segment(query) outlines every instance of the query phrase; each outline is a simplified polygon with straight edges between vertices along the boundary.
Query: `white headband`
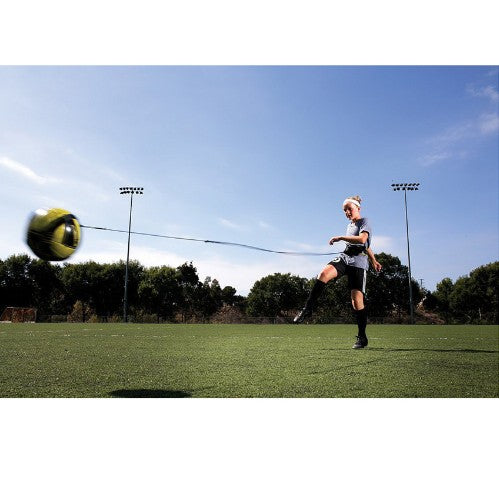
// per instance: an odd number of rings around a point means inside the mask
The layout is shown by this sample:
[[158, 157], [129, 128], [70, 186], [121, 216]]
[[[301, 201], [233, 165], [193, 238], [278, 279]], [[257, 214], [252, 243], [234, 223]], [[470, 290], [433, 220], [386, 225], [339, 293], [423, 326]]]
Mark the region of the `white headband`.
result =
[[348, 198], [343, 202], [343, 206], [348, 203], [351, 203], [355, 205], [356, 205], [359, 209], [361, 205], [360, 204], [358, 201], [353, 199]]

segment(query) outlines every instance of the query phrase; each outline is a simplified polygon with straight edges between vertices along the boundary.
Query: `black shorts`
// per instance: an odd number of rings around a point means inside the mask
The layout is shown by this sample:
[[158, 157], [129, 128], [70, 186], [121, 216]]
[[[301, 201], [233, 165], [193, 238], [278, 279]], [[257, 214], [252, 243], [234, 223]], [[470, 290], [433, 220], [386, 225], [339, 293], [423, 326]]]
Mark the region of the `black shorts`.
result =
[[360, 290], [364, 295], [366, 290], [366, 275], [367, 273], [365, 269], [360, 268], [347, 265], [339, 256], [332, 261], [328, 264], [334, 266], [338, 274], [337, 279], [345, 275], [347, 276], [348, 280], [349, 290]]

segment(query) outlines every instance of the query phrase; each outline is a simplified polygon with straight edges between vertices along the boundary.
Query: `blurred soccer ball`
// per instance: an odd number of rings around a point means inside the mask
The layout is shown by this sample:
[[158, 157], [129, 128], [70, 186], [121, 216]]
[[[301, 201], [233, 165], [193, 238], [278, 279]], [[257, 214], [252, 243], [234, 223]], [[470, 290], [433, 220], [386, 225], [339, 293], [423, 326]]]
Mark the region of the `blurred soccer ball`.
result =
[[65, 260], [73, 254], [77, 247], [81, 239], [81, 230], [77, 218], [66, 210], [58, 208], [47, 209], [38, 209], [33, 215], [28, 225], [27, 238], [27, 243], [36, 256], [47, 261], [58, 261]]

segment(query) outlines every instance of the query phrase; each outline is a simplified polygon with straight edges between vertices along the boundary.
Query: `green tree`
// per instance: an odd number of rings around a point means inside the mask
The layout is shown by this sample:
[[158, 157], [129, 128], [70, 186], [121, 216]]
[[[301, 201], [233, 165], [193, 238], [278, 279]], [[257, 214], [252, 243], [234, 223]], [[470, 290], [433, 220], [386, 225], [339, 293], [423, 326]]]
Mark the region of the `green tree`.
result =
[[81, 301], [82, 305], [88, 305], [95, 309], [95, 299], [99, 291], [98, 286], [98, 280], [97, 276], [100, 269], [100, 265], [92, 261], [76, 264], [65, 264], [62, 270], [61, 279], [63, 286], [65, 296], [66, 312], [71, 311], [76, 301]]
[[222, 290], [222, 301], [224, 306], [235, 307], [240, 311], [245, 311], [246, 308], [247, 298], [240, 295], [237, 295], [237, 291], [234, 287], [230, 286], [225, 286]]
[[[367, 285], [367, 292], [369, 311], [370, 316], [377, 317], [384, 317], [391, 314], [395, 314], [399, 316], [408, 315], [409, 311], [408, 267], [401, 264], [400, 258], [385, 253], [375, 254], [377, 260], [382, 264], [383, 268], [381, 272], [377, 274], [371, 267], [368, 272]], [[411, 283], [414, 306], [423, 298], [423, 293], [418, 283], [413, 279]]]
[[183, 301], [182, 289], [178, 280], [178, 273], [176, 269], [168, 266], [163, 266], [159, 267], [153, 267], [145, 270], [143, 278], [139, 284], [138, 291], [139, 301], [146, 312], [159, 314], [164, 319], [173, 319], [180, 306]]
[[33, 291], [32, 300], [33, 306], [37, 308], [39, 314], [53, 314], [59, 311], [63, 298], [63, 291], [60, 277], [62, 271], [61, 267], [39, 259], [32, 259], [30, 266], [29, 271], [33, 284]]
[[195, 314], [204, 320], [206, 320], [213, 314], [221, 308], [223, 304], [222, 294], [222, 290], [217, 280], [207, 276], [203, 283], [198, 283], [196, 291], [196, 305]]
[[[328, 283], [317, 304], [317, 308], [314, 315], [315, 321], [321, 323], [330, 323], [335, 321], [339, 317], [345, 318], [352, 315], [352, 308], [350, 295], [350, 291], [348, 286], [348, 282], [346, 278], [342, 278]], [[310, 289], [315, 281], [315, 278], [310, 280], [309, 285]]]
[[5, 306], [12, 306], [29, 307], [33, 305], [34, 301], [33, 297], [34, 293], [34, 283], [30, 274], [30, 268], [32, 260], [27, 254], [11, 255], [3, 262], [0, 274], [0, 287], [2, 291], [2, 301]]
[[[98, 274], [99, 286], [102, 292], [94, 297], [97, 313], [103, 315], [121, 315], [123, 311], [124, 290], [124, 286], [126, 267], [126, 263], [121, 260], [117, 263], [105, 264], [101, 266]], [[128, 302], [131, 310], [135, 307], [141, 305], [138, 293], [138, 289], [144, 275], [144, 268], [137, 260], [129, 261], [128, 290]]]
[[[98, 315], [108, 315], [121, 312], [123, 304], [124, 288], [125, 265], [123, 261], [113, 264], [101, 264], [91, 261], [85, 263], [73, 264], [66, 264], [62, 270], [61, 279], [65, 295], [66, 312], [70, 311], [74, 304], [78, 300], [94, 309]], [[128, 302], [130, 307], [136, 306], [138, 302], [138, 288], [144, 270], [138, 261], [129, 261], [128, 290]]]
[[193, 266], [192, 262], [188, 263], [186, 262], [177, 268], [177, 279], [181, 289], [181, 294], [179, 302], [179, 308], [182, 317], [182, 321], [185, 321], [191, 318], [196, 314], [197, 302], [199, 295], [198, 287], [199, 283], [199, 278], [197, 273], [197, 269]]
[[497, 323], [498, 298], [499, 280], [499, 262], [496, 262], [474, 269], [469, 275], [458, 278], [455, 283], [449, 298], [450, 309], [453, 317], [466, 322], [476, 322], [484, 320]]
[[292, 312], [296, 311], [304, 302], [308, 294], [308, 283], [307, 279], [289, 274], [274, 273], [275, 274], [267, 276], [255, 282], [247, 297], [247, 310], [250, 315], [255, 316], [287, 316]]
[[223, 304], [230, 306], [233, 306], [237, 301], [238, 300], [236, 295], [237, 291], [234, 287], [229, 286], [225, 286], [222, 290], [221, 292], [221, 296]]
[[450, 301], [452, 293], [454, 289], [454, 284], [450, 278], [446, 277], [436, 285], [436, 290], [432, 293], [428, 293], [424, 301], [424, 307], [430, 311], [436, 311], [441, 317], [447, 321], [451, 320], [451, 308]]
[[26, 254], [9, 256], [5, 261], [0, 261], [0, 305], [5, 306], [36, 307], [39, 313], [51, 313], [57, 306], [57, 301], [60, 296], [61, 290], [59, 278], [60, 268], [45, 261], [37, 259], [33, 259]]

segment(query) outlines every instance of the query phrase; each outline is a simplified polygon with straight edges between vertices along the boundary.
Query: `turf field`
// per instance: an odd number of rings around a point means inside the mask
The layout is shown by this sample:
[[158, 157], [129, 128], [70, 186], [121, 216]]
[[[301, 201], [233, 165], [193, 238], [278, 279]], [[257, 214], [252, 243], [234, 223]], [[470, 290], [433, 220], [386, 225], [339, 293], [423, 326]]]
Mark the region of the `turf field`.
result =
[[361, 350], [351, 350], [356, 329], [353, 325], [216, 325], [150, 324], [64, 324], [0, 324], [0, 397], [209, 397], [224, 398], [247, 397], [275, 398], [284, 397], [330, 398], [335, 397], [498, 397], [499, 335], [497, 326], [373, 325], [368, 326], [369, 348]]

